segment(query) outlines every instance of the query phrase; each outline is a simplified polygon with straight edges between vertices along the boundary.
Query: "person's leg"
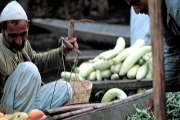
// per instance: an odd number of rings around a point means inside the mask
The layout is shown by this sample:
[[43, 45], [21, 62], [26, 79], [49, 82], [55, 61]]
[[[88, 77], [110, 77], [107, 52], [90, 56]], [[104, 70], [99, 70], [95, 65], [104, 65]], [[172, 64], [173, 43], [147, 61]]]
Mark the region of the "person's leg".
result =
[[26, 62], [19, 64], [15, 70], [8, 78], [4, 88], [4, 94], [1, 100], [1, 102], [8, 106], [8, 107], [21, 111], [28, 112], [33, 109], [35, 101], [36, 96], [41, 86], [41, 77], [37, 68], [33, 63], [29, 62]]
[[43, 85], [38, 93], [35, 104], [35, 109], [39, 109], [43, 111], [45, 111], [51, 108], [56, 108], [65, 104], [72, 98], [72, 90], [71, 86], [68, 82], [64, 81], [57, 80], [59, 81], [55, 82], [51, 82], [44, 85]]

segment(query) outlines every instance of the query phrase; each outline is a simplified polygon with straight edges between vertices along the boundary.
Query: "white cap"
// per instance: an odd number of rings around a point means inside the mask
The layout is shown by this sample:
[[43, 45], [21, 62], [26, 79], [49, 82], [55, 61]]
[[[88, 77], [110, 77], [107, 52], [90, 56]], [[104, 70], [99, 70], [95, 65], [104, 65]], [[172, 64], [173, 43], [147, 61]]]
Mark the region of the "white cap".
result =
[[16, 1], [11, 1], [13, 2], [8, 3], [3, 10], [0, 16], [0, 22], [11, 20], [28, 20], [27, 16], [24, 10], [20, 4]]

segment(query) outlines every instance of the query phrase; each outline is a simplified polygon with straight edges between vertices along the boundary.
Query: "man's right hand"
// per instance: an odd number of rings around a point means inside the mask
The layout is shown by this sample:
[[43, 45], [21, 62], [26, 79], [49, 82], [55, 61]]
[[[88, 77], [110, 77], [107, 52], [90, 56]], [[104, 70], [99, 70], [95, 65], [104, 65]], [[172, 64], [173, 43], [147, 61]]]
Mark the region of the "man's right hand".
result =
[[150, 97], [146, 106], [146, 109], [149, 115], [153, 115], [151, 114], [154, 113], [154, 100], [153, 93]]

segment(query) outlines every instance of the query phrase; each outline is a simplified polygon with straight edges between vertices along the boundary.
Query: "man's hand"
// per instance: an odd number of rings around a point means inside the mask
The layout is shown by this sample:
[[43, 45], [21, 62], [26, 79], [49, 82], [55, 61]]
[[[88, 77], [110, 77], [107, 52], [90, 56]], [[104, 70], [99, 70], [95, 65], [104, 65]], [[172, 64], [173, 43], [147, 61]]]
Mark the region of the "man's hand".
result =
[[[71, 52], [76, 52], [77, 51], [79, 47], [78, 46], [77, 39], [75, 38], [67, 39], [66, 37], [66, 41], [72, 45], [73, 47], [74, 48], [70, 49], [67, 47], [64, 48], [64, 51], [65, 55], [66, 55]], [[60, 51], [61, 53], [61, 48]]]
[[153, 93], [150, 97], [146, 106], [147, 111], [149, 115], [153, 115], [152, 114], [154, 111], [154, 100]]

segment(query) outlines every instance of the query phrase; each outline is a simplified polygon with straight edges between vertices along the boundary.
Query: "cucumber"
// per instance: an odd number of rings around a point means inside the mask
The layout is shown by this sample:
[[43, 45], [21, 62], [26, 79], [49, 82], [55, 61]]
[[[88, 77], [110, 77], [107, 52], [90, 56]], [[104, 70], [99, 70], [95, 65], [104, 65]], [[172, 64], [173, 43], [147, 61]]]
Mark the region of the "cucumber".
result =
[[96, 72], [94, 70], [93, 73], [92, 71], [88, 77], [88, 80], [93, 81], [97, 80], [96, 79]]
[[96, 70], [96, 73], [97, 81], [102, 81], [102, 79], [101, 70]]
[[118, 80], [119, 79], [119, 75], [116, 73], [115, 73], [111, 75], [111, 80]]
[[148, 63], [147, 62], [145, 63], [138, 69], [136, 77], [137, 80], [143, 80], [141, 79], [145, 78], [146, 75], [148, 70]]
[[142, 58], [141, 57], [138, 61], [139, 66], [140, 65], [143, 65], [145, 62], [146, 61]]
[[81, 75], [81, 71], [80, 69], [78, 76], [79, 80], [86, 80], [86, 78], [83, 78]]
[[148, 66], [148, 70], [146, 74], [145, 78], [152, 78], [152, 72]]
[[140, 65], [139, 64], [135, 64], [127, 73], [127, 77], [130, 79], [132, 79], [136, 78], [137, 72], [140, 67]]
[[93, 64], [89, 62], [84, 62], [80, 64], [78, 68], [79, 68], [80, 71], [84, 66], [86, 66], [88, 64]]
[[122, 62], [118, 63], [120, 64], [112, 65], [110, 68], [110, 69], [112, 73], [119, 73], [120, 68], [122, 64]]
[[91, 63], [87, 64], [86, 64], [82, 67], [81, 72], [82, 73], [80, 73], [83, 78], [85, 78], [90, 75], [91, 72], [95, 70], [93, 66], [93, 63], [89, 64]]
[[64, 78], [66, 80], [79, 80], [78, 74], [70, 72], [64, 71], [62, 72], [61, 73], [61, 78]]
[[99, 90], [99, 91], [95, 93], [95, 97], [98, 98], [100, 98], [105, 94], [105, 90]]
[[110, 50], [105, 51], [99, 54], [98, 57], [99, 59], [103, 59], [105, 55], [107, 55], [111, 52], [111, 48]]
[[116, 44], [114, 48], [109, 52], [111, 53], [109, 53], [103, 57], [103, 58], [108, 60], [114, 57], [120, 53], [120, 52], [124, 50], [125, 46], [125, 41], [123, 37], [119, 37], [116, 42]]
[[99, 60], [100, 60], [98, 56], [97, 56], [94, 58], [89, 60], [90, 63], [93, 63]]
[[119, 99], [123, 99], [127, 98], [127, 97], [126, 93], [122, 90], [118, 88], [112, 88], [108, 90], [104, 95], [101, 101], [101, 103], [105, 103], [110, 102], [113, 98], [117, 97]]
[[107, 69], [103, 71], [102, 72], [102, 78], [106, 79], [111, 77], [112, 72], [110, 71], [112, 70]]
[[153, 71], [153, 64], [152, 57], [151, 57], [148, 62], [149, 63], [148, 66], [149, 64], [149, 69], [150, 69], [152, 73]]
[[97, 70], [103, 70], [107, 69], [111, 67], [112, 64], [113, 66], [114, 62], [111, 60], [107, 60], [101, 59], [97, 61], [93, 64], [93, 67]]
[[139, 48], [143, 46], [145, 46], [145, 44], [144, 40], [140, 39], [136, 40], [136, 42], [131, 46], [132, 47], [126, 48], [120, 53], [115, 57], [113, 59], [114, 63], [116, 64], [126, 59], [127, 57], [128, 56], [133, 52]]
[[74, 72], [78, 74], [80, 70], [79, 66], [78, 68], [77, 66], [74, 70]]
[[152, 47], [150, 46], [144, 46], [142, 47], [141, 47], [130, 54], [124, 61], [120, 69], [119, 74], [120, 76], [124, 76], [130, 69], [131, 68], [133, 67], [131, 66], [135, 66], [134, 65], [142, 56], [151, 51], [152, 51]]

